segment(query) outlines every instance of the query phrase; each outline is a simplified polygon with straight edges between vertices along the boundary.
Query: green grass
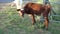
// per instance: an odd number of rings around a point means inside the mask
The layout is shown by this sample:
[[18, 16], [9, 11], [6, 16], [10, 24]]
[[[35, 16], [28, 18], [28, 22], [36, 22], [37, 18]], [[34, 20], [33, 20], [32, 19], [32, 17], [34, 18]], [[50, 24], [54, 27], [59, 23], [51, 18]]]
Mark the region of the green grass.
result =
[[26, 14], [24, 18], [21, 18], [17, 12], [16, 9], [13, 9], [9, 7], [10, 8], [6, 8], [8, 9], [0, 13], [0, 34], [60, 34], [60, 23], [57, 22], [56, 24], [55, 22], [53, 23], [54, 22], [49, 23], [49, 27], [48, 31], [41, 28], [43, 25], [41, 22], [37, 21], [37, 22], [34, 26], [32, 25], [30, 17], [29, 18]]

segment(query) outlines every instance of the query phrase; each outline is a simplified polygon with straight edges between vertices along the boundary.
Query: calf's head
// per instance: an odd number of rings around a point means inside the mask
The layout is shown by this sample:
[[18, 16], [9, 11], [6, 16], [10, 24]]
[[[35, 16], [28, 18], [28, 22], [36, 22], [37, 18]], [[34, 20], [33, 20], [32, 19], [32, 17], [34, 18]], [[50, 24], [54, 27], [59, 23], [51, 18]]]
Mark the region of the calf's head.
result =
[[24, 17], [24, 10], [20, 10], [19, 13], [21, 17]]
[[19, 9], [17, 10], [20, 16], [23, 17], [24, 17], [24, 10], [21, 10]]

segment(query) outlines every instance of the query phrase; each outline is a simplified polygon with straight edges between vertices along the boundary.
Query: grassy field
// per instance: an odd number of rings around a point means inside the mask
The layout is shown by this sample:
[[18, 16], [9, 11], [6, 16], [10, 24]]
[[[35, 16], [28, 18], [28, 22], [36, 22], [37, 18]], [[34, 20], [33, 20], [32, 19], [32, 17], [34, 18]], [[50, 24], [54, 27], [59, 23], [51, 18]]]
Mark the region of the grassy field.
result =
[[45, 30], [41, 28], [43, 25], [40, 21], [36, 21], [38, 22], [33, 26], [32, 25], [30, 17], [29, 18], [26, 14], [24, 18], [21, 18], [17, 12], [16, 9], [13, 9], [9, 7], [10, 8], [8, 8], [0, 13], [0, 34], [60, 34], [60, 22], [53, 22], [49, 23], [49, 29], [47, 30]]

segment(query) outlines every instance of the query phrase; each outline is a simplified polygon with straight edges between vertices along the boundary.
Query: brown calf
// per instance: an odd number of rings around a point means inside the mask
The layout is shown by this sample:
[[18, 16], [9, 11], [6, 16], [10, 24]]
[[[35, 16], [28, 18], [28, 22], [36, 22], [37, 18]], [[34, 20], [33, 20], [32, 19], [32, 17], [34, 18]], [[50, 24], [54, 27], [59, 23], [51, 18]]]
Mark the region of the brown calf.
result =
[[30, 14], [32, 19], [32, 24], [34, 25], [36, 23], [34, 15], [38, 15], [38, 16], [42, 14], [43, 14], [44, 19], [45, 17], [45, 21], [44, 25], [47, 30], [48, 28], [48, 24], [49, 22], [48, 15], [51, 9], [51, 6], [49, 5], [40, 4], [32, 3], [28, 3], [24, 6], [24, 10], [20, 10], [20, 15], [23, 16], [25, 14]]

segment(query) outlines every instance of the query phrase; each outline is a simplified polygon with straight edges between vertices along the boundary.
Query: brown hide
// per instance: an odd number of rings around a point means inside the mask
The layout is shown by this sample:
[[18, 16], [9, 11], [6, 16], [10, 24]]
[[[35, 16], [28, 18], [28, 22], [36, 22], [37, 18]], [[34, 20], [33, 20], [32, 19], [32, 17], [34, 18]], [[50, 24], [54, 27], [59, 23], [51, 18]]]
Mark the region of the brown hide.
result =
[[48, 14], [51, 8], [51, 6], [50, 5], [46, 5], [33, 3], [29, 3], [25, 5], [24, 9], [25, 13], [29, 14], [33, 14], [31, 13], [38, 15], [40, 15], [42, 12], [45, 17], [45, 14]]

